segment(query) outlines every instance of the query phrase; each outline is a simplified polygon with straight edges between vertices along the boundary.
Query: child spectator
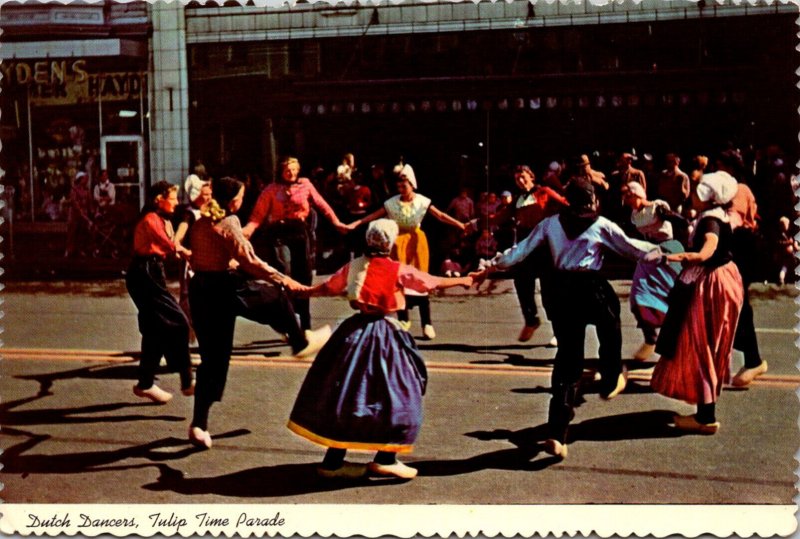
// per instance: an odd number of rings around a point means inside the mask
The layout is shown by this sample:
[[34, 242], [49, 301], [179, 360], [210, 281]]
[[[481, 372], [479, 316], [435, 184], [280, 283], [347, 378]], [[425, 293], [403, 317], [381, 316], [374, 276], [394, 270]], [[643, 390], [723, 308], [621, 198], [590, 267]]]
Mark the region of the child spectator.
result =
[[491, 232], [488, 228], [483, 228], [479, 237], [475, 245], [475, 255], [479, 267], [485, 267], [489, 261], [495, 257], [497, 253], [497, 242]]

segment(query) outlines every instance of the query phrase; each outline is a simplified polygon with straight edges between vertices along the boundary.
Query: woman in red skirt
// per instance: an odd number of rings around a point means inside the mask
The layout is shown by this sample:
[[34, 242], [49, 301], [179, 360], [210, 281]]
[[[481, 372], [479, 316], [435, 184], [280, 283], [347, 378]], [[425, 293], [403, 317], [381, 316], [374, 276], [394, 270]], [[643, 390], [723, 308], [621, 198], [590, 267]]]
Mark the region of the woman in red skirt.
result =
[[726, 209], [738, 190], [736, 179], [722, 171], [703, 175], [693, 196], [693, 207], [699, 210], [690, 241], [691, 247], [689, 252], [666, 255], [666, 260], [680, 262], [684, 267], [669, 298], [669, 307], [655, 350], [662, 355], [656, 365], [651, 382], [653, 389], [659, 393], [697, 406], [697, 413], [689, 416], [675, 415], [675, 427], [681, 430], [706, 434], [715, 434], [720, 425], [715, 416], [715, 406], [723, 385], [730, 378], [730, 363], [734, 338], [743, 300], [743, 283], [737, 267], [732, 261], [732, 234]]

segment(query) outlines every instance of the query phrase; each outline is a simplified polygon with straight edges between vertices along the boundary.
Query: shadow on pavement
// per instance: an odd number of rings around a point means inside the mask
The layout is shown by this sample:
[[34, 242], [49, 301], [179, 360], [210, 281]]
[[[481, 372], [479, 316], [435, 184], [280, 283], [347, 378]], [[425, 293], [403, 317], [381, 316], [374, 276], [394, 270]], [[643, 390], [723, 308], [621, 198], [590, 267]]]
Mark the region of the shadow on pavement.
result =
[[[56, 454], [27, 454], [40, 443], [51, 439], [50, 435], [35, 434], [12, 428], [4, 428], [5, 435], [26, 436], [30, 439], [6, 449], [3, 454], [4, 473], [21, 474], [23, 478], [31, 474], [70, 474], [97, 471], [124, 470], [145, 467], [153, 464], [113, 465], [127, 459], [145, 459], [156, 463], [171, 460], [177, 460], [202, 450], [192, 446], [188, 440], [169, 437], [147, 443], [114, 450], [109, 450]], [[250, 434], [248, 430], [240, 429], [214, 436], [214, 440]]]
[[206, 495], [210, 494], [228, 497], [257, 498], [267, 498], [308, 494], [336, 491], [345, 489], [387, 485], [404, 482], [403, 480], [385, 479], [372, 480], [367, 477], [359, 479], [332, 479], [319, 477], [316, 472], [316, 464], [310, 463], [286, 464], [253, 468], [213, 477], [199, 478], [187, 478], [184, 473], [162, 463], [155, 466], [160, 470], [160, 475], [155, 483], [146, 484], [143, 488], [153, 491], [169, 491], [184, 495]]
[[270, 340], [261, 340], [235, 346], [232, 352], [232, 356], [241, 355], [245, 355], [262, 352], [266, 356], [274, 356], [279, 355], [279, 352], [271, 350], [277, 348], [285, 348], [289, 346], [286, 342], [278, 339], [274, 339]]
[[185, 421], [184, 417], [168, 415], [151, 415], [137, 414], [94, 416], [86, 416], [83, 414], [98, 414], [132, 408], [159, 406], [155, 403], [145, 402], [128, 403], [124, 402], [100, 404], [69, 408], [49, 408], [20, 411], [12, 410], [17, 407], [39, 399], [38, 396], [3, 403], [0, 407], [0, 416], [2, 420], [3, 427], [27, 425], [103, 423], [111, 423], [148, 420], [153, 421], [170, 421], [174, 422]]
[[[502, 429], [470, 432], [464, 435], [483, 441], [507, 440], [517, 447], [477, 455], [466, 459], [417, 461], [412, 465], [419, 470], [419, 476], [442, 476], [466, 474], [488, 469], [495, 469], [517, 471], [538, 471], [562, 461], [555, 457], [548, 456], [542, 459], [532, 460], [543, 451], [543, 441], [549, 437], [549, 430], [546, 424], [515, 431]], [[570, 426], [567, 442], [571, 444], [581, 441], [616, 441], [638, 439], [681, 437], [686, 434], [670, 426], [675, 412], [664, 410], [642, 411], [586, 420]]]
[[[120, 364], [96, 364], [70, 370], [37, 374], [17, 375], [13, 377], [22, 380], [31, 380], [37, 382], [40, 386], [37, 396], [45, 396], [53, 394], [51, 390], [55, 382], [60, 380], [81, 379], [87, 379], [104, 380], [108, 379], [137, 381], [138, 373], [138, 352], [122, 352], [119, 357], [131, 357], [130, 361]], [[157, 372], [161, 375], [173, 375], [166, 366], [161, 366]]]

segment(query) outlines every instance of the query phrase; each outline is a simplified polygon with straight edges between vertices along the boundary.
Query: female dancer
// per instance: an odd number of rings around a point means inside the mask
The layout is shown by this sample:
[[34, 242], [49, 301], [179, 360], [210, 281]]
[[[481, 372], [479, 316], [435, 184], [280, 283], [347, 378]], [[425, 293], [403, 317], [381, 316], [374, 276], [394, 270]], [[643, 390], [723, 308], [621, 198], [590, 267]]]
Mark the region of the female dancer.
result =
[[[194, 406], [194, 413], [189, 433], [190, 441], [196, 445], [211, 448], [211, 437], [207, 429], [209, 412], [213, 402], [222, 400], [233, 344], [236, 317], [241, 316], [272, 327], [278, 332], [285, 335], [296, 356], [302, 357], [316, 353], [331, 333], [328, 325], [315, 331], [303, 331], [299, 326], [286, 290], [301, 290], [305, 288], [294, 280], [282, 274], [255, 256], [252, 246], [244, 237], [238, 217], [234, 215], [243, 202], [244, 186], [240, 181], [227, 177], [213, 183], [213, 199], [202, 209], [202, 217], [193, 226], [190, 241], [192, 255], [191, 262], [194, 273], [189, 286], [189, 299], [202, 362], [197, 370], [197, 384]], [[232, 259], [238, 264], [238, 271], [229, 271]]]
[[186, 316], [166, 286], [164, 268], [164, 261], [167, 256], [175, 256], [177, 250], [173, 238], [173, 230], [169, 218], [174, 212], [177, 205], [177, 187], [165, 181], [158, 181], [152, 188], [153, 198], [144, 211], [134, 230], [134, 255], [126, 275], [126, 287], [138, 310], [138, 325], [142, 336], [141, 357], [138, 372], [138, 382], [133, 389], [134, 394], [162, 404], [168, 402], [173, 395], [154, 384], [155, 373], [163, 355], [171, 371], [180, 373], [181, 392], [190, 397], [194, 389], [189, 349], [189, 323]]
[[[200, 217], [200, 209], [212, 199], [211, 184], [198, 179], [196, 175], [191, 175], [184, 185], [184, 190], [190, 202], [185, 209], [174, 235], [174, 240], [177, 249], [184, 249], [183, 245], [188, 242], [188, 235], [191, 227]], [[188, 291], [189, 280], [192, 273], [188, 260], [189, 257], [184, 257], [179, 267], [179, 303], [190, 323], [190, 342], [195, 340], [191, 326], [191, 314], [189, 306]]]
[[[645, 263], [637, 264], [632, 280], [630, 296], [630, 307], [644, 338], [644, 342], [633, 356], [635, 360], [646, 361], [654, 351], [659, 331], [667, 311], [667, 298], [681, 269], [680, 263], [674, 262], [669, 264], [655, 264]], [[657, 243], [664, 253], [677, 253], [684, 252], [683, 245], [673, 238], [673, 223], [667, 218], [684, 220], [681, 216], [671, 212], [668, 204], [662, 200], [648, 201], [644, 187], [639, 182], [628, 182], [622, 189], [623, 203], [631, 209], [631, 221], [646, 240]]]
[[404, 307], [403, 291], [410, 288], [422, 292], [455, 286], [469, 287], [472, 283], [471, 277], [438, 278], [388, 258], [398, 234], [398, 226], [393, 220], [381, 219], [370, 223], [366, 234], [367, 252], [343, 267], [326, 281], [308, 290], [306, 295], [336, 295], [346, 292], [351, 306], [359, 312], [342, 323], [317, 356], [304, 381], [292, 410], [288, 427], [298, 435], [329, 448], [317, 472], [326, 477], [359, 477], [365, 474], [366, 467], [343, 461], [348, 449], [378, 451], [368, 470], [376, 474], [411, 479], [418, 472], [396, 460], [396, 453], [411, 451], [422, 422], [422, 399], [427, 381], [426, 368], [412, 336], [387, 315]]
[[[279, 181], [269, 185], [262, 191], [250, 216], [248, 224], [243, 228], [244, 238], [252, 238], [259, 256], [303, 284], [310, 285], [312, 281], [313, 262], [311, 254], [314, 250], [311, 244], [312, 232], [308, 228], [307, 219], [310, 213], [312, 205], [320, 212], [341, 232], [346, 233], [347, 229], [339, 220], [334, 211], [319, 193], [309, 179], [299, 177], [300, 165], [299, 160], [291, 156], [281, 160], [281, 176]], [[308, 299], [296, 298], [294, 302], [295, 310], [299, 314], [303, 329], [311, 328], [309, 304]]]
[[691, 252], [666, 255], [666, 260], [680, 262], [685, 266], [670, 296], [669, 308], [655, 350], [662, 355], [654, 370], [650, 385], [659, 393], [697, 405], [697, 414], [687, 416], [675, 415], [675, 425], [677, 429], [705, 434], [715, 434], [720, 425], [715, 416], [715, 404], [720, 394], [722, 386], [728, 379], [734, 338], [744, 295], [742, 279], [731, 255], [732, 236], [726, 208], [737, 192], [737, 181], [726, 172], [704, 174], [697, 187], [692, 203], [699, 213], [691, 240]]
[[[427, 273], [429, 268], [429, 251], [427, 237], [420, 227], [422, 221], [427, 212], [443, 223], [464, 231], [465, 225], [432, 205], [430, 199], [416, 193], [417, 181], [412, 166], [400, 164], [395, 167], [394, 171], [397, 176], [397, 189], [399, 194], [387, 200], [382, 208], [348, 225], [348, 230], [353, 230], [359, 226], [386, 216], [397, 223], [400, 231], [392, 251], [392, 258]], [[419, 307], [424, 338], [431, 340], [437, 335], [432, 324], [428, 294], [409, 289], [406, 295], [407, 308], [398, 312], [398, 318], [407, 331], [410, 327], [408, 309], [415, 306]]]
[[[514, 220], [514, 244], [528, 236], [533, 229], [542, 219], [555, 214], [568, 203], [564, 197], [549, 187], [538, 185], [533, 172], [527, 165], [520, 165], [515, 169], [514, 176], [515, 182], [520, 191], [516, 202], [498, 213], [491, 224], [498, 224], [508, 220]], [[518, 337], [519, 342], [528, 342], [541, 325], [535, 301], [535, 286], [537, 276], [542, 282], [542, 292], [543, 302], [547, 303], [544, 298], [548, 298], [549, 290], [545, 290], [548, 277], [545, 273], [552, 265], [547, 252], [541, 248], [537, 253], [531, 255], [515, 269], [513, 276], [514, 286], [524, 320], [524, 325]]]

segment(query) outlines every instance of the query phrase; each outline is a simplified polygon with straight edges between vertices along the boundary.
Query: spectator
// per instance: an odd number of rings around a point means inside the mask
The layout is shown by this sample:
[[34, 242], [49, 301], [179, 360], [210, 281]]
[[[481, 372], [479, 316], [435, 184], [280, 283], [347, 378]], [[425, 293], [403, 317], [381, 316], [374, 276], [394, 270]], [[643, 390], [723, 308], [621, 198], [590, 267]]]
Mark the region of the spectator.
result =
[[609, 184], [606, 180], [605, 175], [601, 172], [592, 169], [588, 155], [582, 153], [575, 163], [575, 169], [573, 175], [568, 179], [567, 184], [577, 178], [584, 178], [592, 184], [600, 199], [604, 198], [605, 194], [609, 189]]
[[558, 193], [563, 195], [564, 191], [564, 187], [561, 178], [563, 167], [558, 161], [554, 161], [549, 164], [548, 169], [545, 173], [541, 181], [541, 185], [552, 189]]
[[64, 256], [68, 257], [72, 256], [77, 252], [83, 256], [85, 253], [84, 248], [89, 239], [89, 233], [92, 227], [91, 214], [91, 197], [89, 193], [88, 182], [88, 177], [85, 172], [80, 171], [76, 174], [75, 181], [70, 194], [68, 204], [68, 225], [66, 249]]
[[496, 193], [492, 192], [489, 192], [482, 194], [481, 199], [477, 205], [477, 216], [479, 219], [479, 228], [489, 226], [490, 221], [493, 219], [499, 207], [500, 203]]
[[666, 157], [666, 168], [662, 171], [658, 180], [658, 186], [657, 188], [658, 198], [663, 200], [669, 204], [670, 208], [679, 213], [683, 210], [684, 204], [690, 193], [690, 183], [688, 175], [679, 168], [680, 159], [675, 153], [669, 153]]
[[103, 213], [111, 206], [115, 204], [116, 195], [115, 188], [108, 175], [107, 170], [101, 170], [98, 184], [94, 186], [93, 197], [97, 208], [98, 214]]
[[618, 161], [616, 170], [612, 172], [609, 182], [609, 188], [606, 194], [605, 204], [603, 208], [605, 216], [617, 223], [621, 225], [625, 228], [629, 223], [630, 211], [628, 207], [622, 204], [622, 188], [632, 182], [638, 183], [643, 187], [646, 193], [647, 184], [644, 173], [640, 170], [633, 167], [632, 163], [636, 158], [632, 153], [622, 153]]
[[488, 261], [494, 258], [497, 253], [497, 242], [488, 228], [483, 228], [477, 241], [475, 247], [476, 262], [478, 267], [485, 267]]
[[449, 204], [446, 210], [448, 214], [449, 214], [457, 220], [463, 223], [467, 223], [475, 217], [475, 206], [473, 201], [469, 195], [469, 189], [465, 188], [461, 188], [458, 196], [453, 199]]

